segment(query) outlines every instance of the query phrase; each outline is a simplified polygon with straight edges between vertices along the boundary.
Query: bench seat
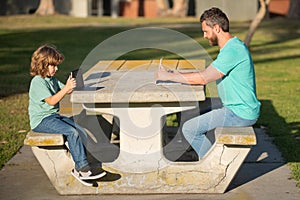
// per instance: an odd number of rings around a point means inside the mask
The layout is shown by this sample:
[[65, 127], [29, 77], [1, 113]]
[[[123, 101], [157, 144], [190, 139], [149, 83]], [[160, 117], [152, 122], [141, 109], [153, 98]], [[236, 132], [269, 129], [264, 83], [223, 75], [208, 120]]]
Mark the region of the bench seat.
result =
[[216, 143], [220, 144], [231, 145], [247, 145], [251, 146], [252, 145], [256, 145], [256, 137], [254, 131], [252, 127], [219, 127], [215, 129], [216, 141]]
[[[62, 134], [55, 134], [37, 133], [30, 130], [23, 143], [31, 146], [34, 154], [59, 194], [65, 195], [84, 194], [139, 194], [150, 193], [154, 194], [163, 193], [224, 193], [248, 154], [252, 146], [256, 144], [256, 137], [253, 127], [217, 127], [214, 132], [215, 141], [211, 149], [201, 160], [194, 162], [173, 162], [166, 159], [165, 158], [157, 162], [159, 167], [154, 171], [150, 171], [131, 173], [122, 170], [122, 158], [117, 158], [112, 162], [103, 162], [103, 168], [111, 173], [101, 179], [96, 181], [98, 186], [94, 187], [85, 186], [77, 181], [70, 173], [74, 166], [74, 163], [68, 150], [64, 144], [65, 140]], [[141, 164], [139, 171], [144, 167]]]
[[64, 145], [65, 141], [65, 139], [63, 135], [61, 134], [52, 134], [45, 133], [35, 132], [31, 130], [26, 136], [24, 143], [25, 145], [34, 146], [60, 146]]

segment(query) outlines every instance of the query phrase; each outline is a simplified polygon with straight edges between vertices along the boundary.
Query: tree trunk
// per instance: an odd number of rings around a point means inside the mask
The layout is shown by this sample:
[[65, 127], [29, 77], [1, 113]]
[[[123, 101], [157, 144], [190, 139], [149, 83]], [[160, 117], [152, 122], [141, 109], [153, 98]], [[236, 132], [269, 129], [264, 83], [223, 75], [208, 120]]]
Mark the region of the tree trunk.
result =
[[290, 0], [289, 12], [288, 13], [288, 18], [300, 18], [300, 0]]
[[257, 14], [251, 23], [249, 28], [248, 32], [244, 41], [247, 46], [249, 47], [250, 45], [250, 43], [256, 29], [257, 28], [264, 17], [266, 12], [266, 6], [269, 4], [270, 0], [260, 0], [260, 8]]
[[187, 12], [187, 9], [186, 0], [173, 0], [173, 6], [171, 10], [170, 6], [166, 0], [156, 0], [157, 8], [157, 15], [163, 17], [172, 17], [170, 16], [177, 17], [185, 17]]
[[173, 16], [178, 17], [184, 17], [186, 16], [187, 8], [186, 4], [186, 0], [174, 0], [172, 11]]
[[45, 15], [53, 15], [55, 14], [55, 10], [53, 2], [53, 0], [40, 0], [40, 3], [38, 8], [35, 13], [35, 14], [44, 16]]

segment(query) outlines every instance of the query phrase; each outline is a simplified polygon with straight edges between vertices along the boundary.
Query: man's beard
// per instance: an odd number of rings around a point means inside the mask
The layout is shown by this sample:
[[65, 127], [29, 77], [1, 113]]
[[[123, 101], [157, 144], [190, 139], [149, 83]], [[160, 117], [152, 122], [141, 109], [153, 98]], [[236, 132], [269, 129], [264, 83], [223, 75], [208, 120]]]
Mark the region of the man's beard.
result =
[[216, 35], [214, 33], [211, 38], [209, 40], [209, 44], [212, 46], [217, 46], [218, 44], [218, 39]]

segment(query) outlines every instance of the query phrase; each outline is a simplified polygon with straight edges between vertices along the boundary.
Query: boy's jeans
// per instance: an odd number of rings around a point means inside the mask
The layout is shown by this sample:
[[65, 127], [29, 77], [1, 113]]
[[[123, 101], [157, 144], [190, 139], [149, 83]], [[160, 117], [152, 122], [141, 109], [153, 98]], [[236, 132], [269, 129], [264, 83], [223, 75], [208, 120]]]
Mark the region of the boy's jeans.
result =
[[59, 115], [60, 114], [54, 114], [52, 115], [47, 117], [43, 119], [41, 123], [35, 128], [32, 130], [36, 132], [53, 133], [59, 133], [65, 135], [67, 138], [68, 143], [70, 151], [71, 154], [75, 163], [75, 168], [78, 169], [83, 167], [87, 165], [88, 163], [86, 157], [86, 153], [85, 148], [83, 144], [82, 139], [79, 134], [84, 134], [85, 138], [86, 136], [85, 130], [74, 122], [74, 121], [67, 117]]
[[230, 126], [250, 126], [254, 124], [258, 119], [253, 120], [249, 120], [241, 118], [234, 113], [234, 112], [224, 106], [223, 108], [213, 110], [204, 114], [191, 119], [184, 123], [182, 130], [183, 134], [186, 139], [191, 145], [201, 159], [205, 155], [212, 145], [212, 142], [206, 137], [205, 133], [217, 127]]

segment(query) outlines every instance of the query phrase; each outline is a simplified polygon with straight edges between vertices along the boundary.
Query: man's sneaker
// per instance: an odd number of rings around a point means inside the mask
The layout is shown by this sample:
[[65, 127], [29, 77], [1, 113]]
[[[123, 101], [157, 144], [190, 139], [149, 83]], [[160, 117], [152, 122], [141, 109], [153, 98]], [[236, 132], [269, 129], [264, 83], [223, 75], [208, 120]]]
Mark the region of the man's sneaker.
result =
[[98, 179], [106, 175], [106, 173], [103, 169], [99, 167], [95, 168], [91, 168], [88, 164], [87, 166], [81, 168], [77, 170], [75, 168], [73, 173], [78, 176], [81, 180], [91, 180]]

